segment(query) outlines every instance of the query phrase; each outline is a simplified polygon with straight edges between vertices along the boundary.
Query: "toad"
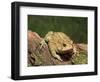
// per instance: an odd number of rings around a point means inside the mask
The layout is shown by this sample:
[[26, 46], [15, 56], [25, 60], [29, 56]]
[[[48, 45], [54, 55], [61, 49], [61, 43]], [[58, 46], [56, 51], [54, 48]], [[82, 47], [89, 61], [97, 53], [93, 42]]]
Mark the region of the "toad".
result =
[[63, 61], [61, 57], [62, 56], [64, 55], [67, 56], [71, 54], [71, 55], [76, 54], [76, 50], [74, 46], [73, 47], [73, 42], [65, 33], [61, 32], [57, 32], [49, 31], [41, 42], [40, 44], [41, 44], [40, 48], [42, 48], [44, 44], [47, 44], [51, 53], [52, 56], [57, 59], [61, 61]]

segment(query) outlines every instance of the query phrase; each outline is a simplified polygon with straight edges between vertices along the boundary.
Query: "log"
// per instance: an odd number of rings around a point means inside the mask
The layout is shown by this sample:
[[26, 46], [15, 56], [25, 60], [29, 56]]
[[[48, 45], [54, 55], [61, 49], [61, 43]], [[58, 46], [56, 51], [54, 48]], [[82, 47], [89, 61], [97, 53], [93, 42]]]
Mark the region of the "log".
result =
[[65, 65], [72, 64], [70, 60], [61, 62], [61, 61], [58, 60], [53, 57], [50, 52], [47, 44], [44, 44], [46, 45], [41, 48], [40, 47], [40, 42], [44, 39], [40, 37], [36, 32], [28, 31], [28, 66], [46, 66], [50, 65], [48, 66], [53, 65]]

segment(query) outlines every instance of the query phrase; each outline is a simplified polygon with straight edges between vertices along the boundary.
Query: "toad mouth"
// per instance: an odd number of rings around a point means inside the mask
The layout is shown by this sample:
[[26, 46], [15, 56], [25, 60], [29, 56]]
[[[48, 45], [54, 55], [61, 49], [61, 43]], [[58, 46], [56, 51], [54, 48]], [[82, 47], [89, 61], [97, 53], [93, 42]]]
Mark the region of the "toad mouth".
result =
[[74, 55], [73, 49], [69, 49], [71, 50], [67, 50], [62, 52], [62, 51], [59, 53], [57, 53], [61, 58], [63, 61], [69, 61], [72, 57], [73, 53]]

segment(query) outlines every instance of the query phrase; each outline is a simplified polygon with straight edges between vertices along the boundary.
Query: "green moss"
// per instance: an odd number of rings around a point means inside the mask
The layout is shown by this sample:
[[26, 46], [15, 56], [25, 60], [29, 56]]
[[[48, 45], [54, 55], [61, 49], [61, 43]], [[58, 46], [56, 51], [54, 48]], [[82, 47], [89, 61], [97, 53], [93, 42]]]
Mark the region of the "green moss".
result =
[[87, 64], [88, 60], [86, 59], [88, 58], [86, 53], [80, 53], [78, 56], [74, 56], [72, 59], [73, 64]]
[[85, 17], [69, 17], [65, 16], [67, 17], [61, 16], [44, 16], [32, 15], [28, 15], [28, 29], [38, 33], [40, 36], [44, 37], [47, 33], [47, 32], [52, 30], [53, 31], [60, 32], [58, 31], [66, 33], [69, 37], [70, 36], [73, 41], [79, 43], [87, 43], [87, 33], [88, 35], [87, 30], [87, 18]]

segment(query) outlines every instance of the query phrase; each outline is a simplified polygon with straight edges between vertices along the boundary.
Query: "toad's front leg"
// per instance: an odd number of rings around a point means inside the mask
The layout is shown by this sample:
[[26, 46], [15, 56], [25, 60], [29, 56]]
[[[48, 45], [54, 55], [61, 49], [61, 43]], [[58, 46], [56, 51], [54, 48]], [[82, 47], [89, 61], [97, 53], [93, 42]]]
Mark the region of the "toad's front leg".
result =
[[48, 45], [51, 53], [53, 57], [59, 60], [59, 61], [63, 61], [60, 56], [56, 53], [56, 51], [54, 47], [55, 46], [51, 44], [50, 46], [50, 44]]
[[53, 32], [51, 31], [49, 32], [48, 32], [44, 38], [40, 43], [40, 49], [47, 43], [49, 42], [52, 36]]

